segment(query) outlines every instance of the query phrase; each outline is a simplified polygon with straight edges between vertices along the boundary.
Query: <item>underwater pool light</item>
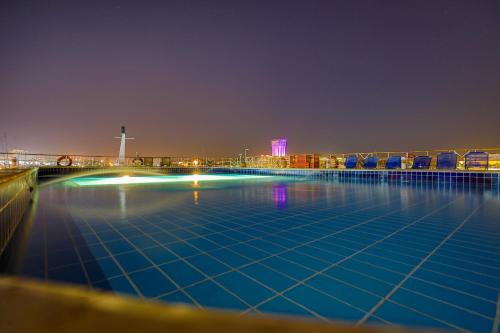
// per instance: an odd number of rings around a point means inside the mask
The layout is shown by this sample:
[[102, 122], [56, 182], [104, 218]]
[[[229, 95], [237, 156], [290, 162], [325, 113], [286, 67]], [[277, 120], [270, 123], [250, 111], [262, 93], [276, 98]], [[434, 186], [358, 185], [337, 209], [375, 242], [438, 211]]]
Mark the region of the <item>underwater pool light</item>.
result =
[[117, 177], [91, 177], [75, 178], [68, 181], [81, 186], [115, 185], [140, 184], [165, 183], [193, 182], [198, 183], [198, 182], [211, 181], [242, 180], [260, 178], [265, 178], [270, 176], [248, 175], [204, 175], [195, 174], [191, 175], [160, 176], [128, 176], [128, 175]]

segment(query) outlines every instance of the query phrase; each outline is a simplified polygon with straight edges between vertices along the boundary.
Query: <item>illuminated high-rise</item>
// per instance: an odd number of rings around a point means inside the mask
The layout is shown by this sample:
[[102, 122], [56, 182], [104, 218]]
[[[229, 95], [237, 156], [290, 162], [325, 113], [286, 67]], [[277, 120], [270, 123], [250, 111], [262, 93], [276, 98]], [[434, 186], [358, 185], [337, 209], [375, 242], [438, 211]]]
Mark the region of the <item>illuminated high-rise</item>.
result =
[[273, 139], [272, 141], [271, 139], [272, 152], [272, 156], [284, 157], [286, 154], [287, 140], [285, 139]]

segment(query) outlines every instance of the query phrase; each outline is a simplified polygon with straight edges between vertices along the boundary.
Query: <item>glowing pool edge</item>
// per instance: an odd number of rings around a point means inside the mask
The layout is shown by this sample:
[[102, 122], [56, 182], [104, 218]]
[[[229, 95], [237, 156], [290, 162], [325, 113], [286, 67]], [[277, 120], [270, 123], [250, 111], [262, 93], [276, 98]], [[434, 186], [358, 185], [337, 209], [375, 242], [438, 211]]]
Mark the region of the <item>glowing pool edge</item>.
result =
[[262, 178], [268, 178], [273, 176], [249, 175], [178, 175], [174, 176], [131, 176], [109, 177], [101, 178], [91, 177], [75, 178], [68, 181], [79, 186], [89, 186], [112, 185], [123, 185], [144, 184], [167, 183], [194, 182], [219, 181], [255, 179]]

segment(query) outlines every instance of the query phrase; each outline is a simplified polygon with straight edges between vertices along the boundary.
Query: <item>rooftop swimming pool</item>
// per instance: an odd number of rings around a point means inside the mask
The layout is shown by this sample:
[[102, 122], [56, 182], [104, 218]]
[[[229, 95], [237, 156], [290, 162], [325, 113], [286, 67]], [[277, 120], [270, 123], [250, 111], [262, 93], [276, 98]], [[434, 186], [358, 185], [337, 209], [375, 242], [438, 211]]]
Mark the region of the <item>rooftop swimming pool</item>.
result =
[[35, 193], [34, 202], [0, 261], [2, 272], [55, 281], [73, 283], [159, 301], [184, 303], [203, 308], [225, 309], [246, 314], [267, 313], [341, 321], [357, 325], [387, 324], [455, 330], [466, 332], [497, 332], [499, 319], [500, 263], [500, 197], [497, 192], [454, 188], [452, 184], [440, 187], [338, 182], [285, 177], [217, 174], [211, 175], [96, 177], [77, 178], [40, 187]]

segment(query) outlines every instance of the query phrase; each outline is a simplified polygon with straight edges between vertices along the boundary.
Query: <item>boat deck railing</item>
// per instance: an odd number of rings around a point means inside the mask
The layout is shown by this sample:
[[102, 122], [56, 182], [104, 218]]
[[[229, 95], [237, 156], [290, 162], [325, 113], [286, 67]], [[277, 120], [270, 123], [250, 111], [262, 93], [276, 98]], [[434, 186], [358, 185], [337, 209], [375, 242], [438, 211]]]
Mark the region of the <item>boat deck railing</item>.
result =
[[[353, 155], [357, 157], [360, 162], [356, 169], [362, 169], [362, 162], [369, 157], [375, 156], [378, 160], [377, 169], [384, 169], [386, 160], [392, 156], [402, 156], [402, 169], [410, 169], [416, 156], [431, 156], [430, 170], [437, 169], [436, 161], [439, 154], [452, 151], [457, 157], [456, 170], [463, 170], [500, 170], [500, 148], [465, 148], [457, 149], [451, 149], [431, 150], [356, 152], [320, 154], [294, 154], [281, 157], [277, 157], [266, 155], [243, 156], [243, 154], [233, 157], [185, 156], [130, 156], [119, 162], [117, 156], [69, 154], [49, 154], [18, 152], [10, 153], [0, 153], [0, 169], [11, 168], [25, 168], [43, 166], [107, 167], [127, 166], [132, 167], [201, 167], [266, 168], [302, 168], [339, 169], [345, 168], [346, 157]], [[466, 155], [471, 152], [484, 152], [487, 156], [487, 162], [476, 168], [466, 165]], [[306, 165], [300, 165], [294, 162], [300, 158], [314, 161]]]

